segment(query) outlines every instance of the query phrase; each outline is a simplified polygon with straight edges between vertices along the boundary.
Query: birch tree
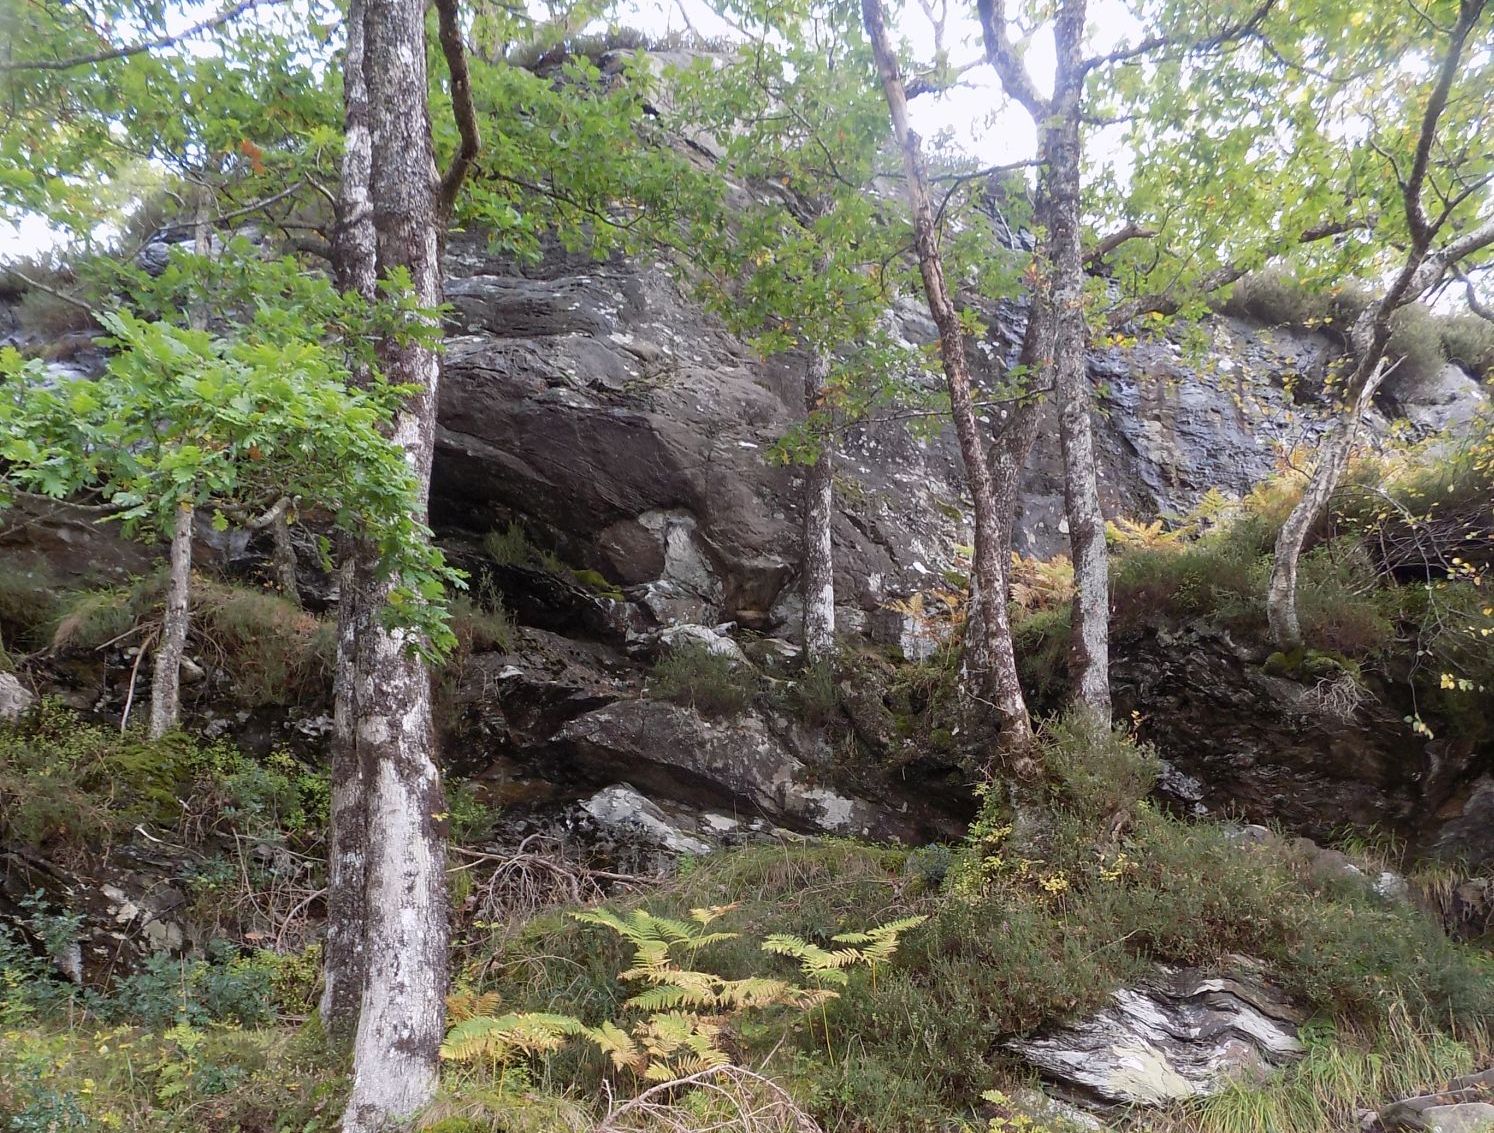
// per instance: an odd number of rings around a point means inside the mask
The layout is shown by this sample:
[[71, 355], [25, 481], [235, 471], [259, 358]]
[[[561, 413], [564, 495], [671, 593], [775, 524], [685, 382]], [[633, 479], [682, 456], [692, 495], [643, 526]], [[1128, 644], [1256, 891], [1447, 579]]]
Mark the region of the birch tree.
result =
[[905, 188], [911, 210], [915, 253], [930, 313], [938, 329], [940, 359], [944, 371], [954, 426], [974, 508], [973, 586], [981, 596], [990, 596], [976, 605], [982, 621], [984, 656], [996, 662], [984, 683], [1001, 722], [1005, 748], [1019, 772], [1030, 773], [1030, 721], [1016, 672], [1006, 594], [1006, 549], [1001, 545], [1002, 525], [999, 518], [996, 489], [974, 405], [964, 329], [947, 281], [920, 137], [911, 126], [902, 67], [887, 31], [881, 0], [861, 0], [863, 21], [903, 162]]
[[[342, 1123], [346, 1133], [380, 1130], [405, 1121], [434, 1096], [444, 1019], [449, 924], [444, 869], [443, 790], [436, 762], [429, 672], [416, 642], [375, 614], [396, 600], [396, 579], [362, 570], [363, 548], [355, 546], [342, 578], [354, 580], [340, 624], [339, 681], [340, 747], [350, 742], [356, 754], [357, 781], [339, 782], [334, 845], [339, 856], [336, 902], [362, 922], [342, 925], [325, 1010], [346, 1010], [361, 967], [361, 990], [353, 1048], [353, 1085]], [[372, 278], [401, 316], [376, 342], [378, 367], [385, 379], [407, 391], [390, 430], [416, 480], [418, 517], [423, 525], [434, 447], [441, 284], [439, 255], [452, 204], [477, 148], [476, 124], [454, 0], [443, 0], [437, 7], [462, 142], [446, 175], [438, 176], [430, 127], [423, 4], [418, 0], [367, 0], [353, 8], [360, 26], [349, 34], [345, 104], [350, 137], [340, 198], [338, 267], [343, 284], [358, 291]], [[338, 761], [345, 772], [353, 759], [340, 749]], [[367, 159], [361, 154], [366, 121]]]
[[1281, 528], [1275, 544], [1267, 600], [1270, 629], [1277, 648], [1290, 653], [1304, 646], [1297, 610], [1297, 566], [1306, 541], [1322, 519], [1346, 469], [1363, 415], [1396, 363], [1387, 355], [1396, 312], [1459, 274], [1469, 262], [1494, 244], [1494, 219], [1478, 214], [1494, 171], [1487, 148], [1487, 128], [1494, 123], [1486, 108], [1490, 42], [1484, 0], [1459, 0], [1454, 20], [1444, 29], [1433, 24], [1442, 47], [1430, 88], [1411, 97], [1422, 105], [1419, 124], [1403, 138], [1375, 139], [1375, 147], [1387, 164], [1398, 190], [1407, 240], [1402, 261], [1384, 292], [1357, 317], [1350, 332], [1351, 367], [1341, 386], [1339, 413], [1317, 449], [1317, 460], [1301, 496]]

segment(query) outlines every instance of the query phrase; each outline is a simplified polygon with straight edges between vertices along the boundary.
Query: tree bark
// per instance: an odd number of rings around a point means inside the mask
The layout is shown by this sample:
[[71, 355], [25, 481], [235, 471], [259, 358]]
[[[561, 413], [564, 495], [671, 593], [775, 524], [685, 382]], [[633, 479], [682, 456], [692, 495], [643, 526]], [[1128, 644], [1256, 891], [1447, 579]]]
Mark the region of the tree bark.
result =
[[[832, 523], [834, 507], [834, 460], [833, 435], [827, 430], [821, 442], [816, 460], [807, 469], [804, 484], [801, 583], [803, 610], [803, 649], [805, 664], [816, 665], [827, 662], [833, 657], [835, 641], [835, 600], [833, 570]], [[830, 358], [818, 351], [810, 360], [805, 373], [804, 385], [806, 415], [812, 415], [824, 409], [822, 402], [830, 370]]]
[[[356, 649], [356, 739], [367, 801], [364, 993], [354, 1043], [353, 1085], [343, 1122], [344, 1133], [372, 1133], [404, 1122], [430, 1101], [437, 1087], [439, 1046], [444, 1033], [448, 931], [442, 785], [435, 763], [429, 673], [402, 633], [390, 631], [375, 617], [368, 620]], [[386, 335], [377, 350], [386, 379], [414, 389], [396, 417], [393, 432], [421, 486], [422, 508], [429, 489], [439, 362], [430, 340], [441, 293], [437, 222], [437, 178], [428, 113], [423, 0], [365, 0], [363, 46], [370, 140], [369, 199], [372, 203], [379, 277], [406, 270], [425, 326], [420, 335]], [[386, 604], [390, 583], [381, 580], [371, 591], [381, 609]]]
[[190, 586], [194, 511], [190, 504], [183, 503], [176, 511], [170, 548], [168, 584], [159, 645], [154, 660], [149, 736], [155, 740], [175, 729], [180, 720], [180, 672], [190, 621]]
[[[338, 536], [339, 585], [328, 848], [327, 927], [324, 948], [324, 985], [318, 1013], [334, 1047], [350, 1042], [356, 1027], [365, 974], [365, 885], [368, 842], [367, 800], [357, 742], [357, 650], [371, 616], [371, 598], [366, 592], [368, 551], [350, 534]], [[342, 174], [332, 246], [334, 272], [339, 288], [372, 304], [376, 293], [376, 244], [369, 190], [371, 155], [367, 86], [364, 76], [364, 0], [351, 0], [347, 19], [344, 84], [345, 136]], [[355, 381], [364, 382], [368, 375], [355, 365]]]
[[1297, 573], [1301, 554], [1308, 536], [1327, 511], [1330, 500], [1348, 466], [1360, 421], [1391, 368], [1382, 357], [1350, 407], [1319, 444], [1317, 463], [1302, 496], [1282, 526], [1274, 546], [1273, 567], [1268, 588], [1267, 611], [1271, 635], [1279, 650], [1291, 653], [1304, 645], [1297, 608]]
[[297, 605], [301, 604], [297, 572], [297, 563], [288, 520], [282, 512], [273, 518], [270, 525], [272, 545], [272, 563], [277, 583], [283, 597]]
[[[1005, 598], [1005, 566], [1001, 558], [995, 491], [972, 399], [970, 374], [961, 326], [945, 278], [919, 137], [911, 128], [900, 67], [887, 34], [880, 0], [862, 0], [862, 14], [904, 162], [906, 183], [913, 221], [915, 247], [930, 313], [939, 331], [940, 351], [956, 434], [973, 500], [974, 522], [973, 575], [984, 639], [975, 655], [982, 661], [1011, 648]], [[995, 674], [990, 667], [972, 673], [979, 695], [990, 701], [1003, 725], [1003, 743], [1011, 753], [1021, 753], [1032, 736], [1025, 708], [1018, 712], [997, 699]]]
[[1111, 710], [1108, 670], [1109, 602], [1108, 560], [1099, 494], [1091, 415], [1092, 395], [1088, 378], [1081, 210], [1081, 122], [1084, 70], [1082, 48], [1086, 17], [1086, 0], [1063, 0], [1054, 23], [1057, 61], [1053, 112], [1045, 141], [1044, 163], [1049, 180], [1049, 237], [1052, 248], [1054, 334], [1054, 382], [1060, 421], [1060, 439], [1064, 466], [1065, 504], [1075, 581], [1070, 660], [1077, 701], [1108, 722]]

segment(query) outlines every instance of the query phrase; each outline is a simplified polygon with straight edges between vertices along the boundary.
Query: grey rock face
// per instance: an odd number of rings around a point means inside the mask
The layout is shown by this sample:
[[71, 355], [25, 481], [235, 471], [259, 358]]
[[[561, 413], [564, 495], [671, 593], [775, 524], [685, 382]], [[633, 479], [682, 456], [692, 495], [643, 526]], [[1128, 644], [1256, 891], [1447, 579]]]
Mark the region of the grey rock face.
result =
[[631, 782], [652, 796], [688, 801], [748, 818], [761, 817], [797, 830], [916, 840], [926, 827], [938, 826], [938, 816], [914, 810], [911, 803], [889, 805], [831, 788], [816, 776], [806, 756], [810, 742], [786, 722], [755, 711], [727, 719], [709, 719], [688, 708], [661, 701], [641, 699], [620, 701], [573, 718], [558, 731], [555, 741], [569, 750], [578, 763], [599, 769], [624, 769]]
[[1171, 765], [1162, 782], [1164, 795], [1185, 812], [1240, 813], [1252, 821], [1279, 820], [1294, 832], [1325, 842], [1344, 825], [1396, 831], [1418, 848], [1458, 853], [1474, 864], [1494, 859], [1494, 788], [1456, 795], [1457, 786], [1471, 771], [1476, 753], [1416, 735], [1397, 713], [1369, 699], [1348, 717], [1303, 705], [1304, 685], [1263, 672], [1258, 656], [1241, 651], [1224, 634], [1201, 630], [1157, 631], [1116, 642], [1111, 673], [1118, 717], [1137, 709], [1148, 718], [1141, 733]]
[[1457, 365], [1449, 363], [1431, 375], [1408, 377], [1399, 381], [1394, 371], [1387, 382], [1387, 393], [1399, 415], [1405, 418], [1423, 436], [1463, 429], [1469, 425], [1479, 413], [1487, 409], [1490, 402], [1488, 394], [1480, 383]]
[[1114, 992], [1111, 1004], [1082, 1021], [1008, 1044], [1063, 1090], [1091, 1104], [1154, 1106], [1216, 1092], [1231, 1080], [1243, 1077], [1259, 1078], [1303, 1053], [1295, 1032], [1302, 1013], [1265, 981], [1252, 964], [1244, 963], [1222, 974], [1197, 970], [1162, 970], [1152, 982]]
[[[733, 621], [756, 628], [791, 626], [797, 608], [798, 473], [764, 457], [802, 411], [802, 359], [760, 357], [690, 301], [664, 265], [618, 261], [599, 263], [555, 253], [537, 266], [522, 267], [488, 254], [474, 237], [454, 237], [447, 253], [447, 296], [453, 306], [443, 378], [432, 507], [437, 526], [479, 533], [516, 517], [544, 534], [569, 564], [602, 572], [658, 624]], [[1327, 337], [1218, 317], [1202, 325], [1209, 349], [1192, 353], [1166, 338], [1098, 349], [1091, 358], [1103, 500], [1109, 513], [1145, 517], [1186, 512], [1210, 487], [1240, 495], [1273, 471], [1280, 444], [1310, 444], [1316, 434], [1311, 404], [1336, 349]], [[842, 433], [837, 448], [839, 510], [834, 522], [837, 596], [851, 630], [888, 601], [938, 584], [971, 540], [962, 471], [951, 435], [918, 438], [896, 420], [864, 423]], [[1016, 543], [1019, 552], [1046, 556], [1066, 549], [1056, 428], [1045, 428], [1024, 480]], [[991, 310], [991, 336], [970, 352], [978, 383], [989, 389], [1020, 336], [1021, 311], [1009, 304]], [[1464, 420], [1483, 394], [1450, 380], [1433, 390], [1405, 394], [1407, 406], [1435, 402], [1448, 422]], [[907, 342], [929, 342], [933, 329], [916, 303], [895, 310], [895, 324]], [[984, 422], [998, 431], [1006, 409], [992, 404]], [[937, 389], [935, 374], [912, 377]]]

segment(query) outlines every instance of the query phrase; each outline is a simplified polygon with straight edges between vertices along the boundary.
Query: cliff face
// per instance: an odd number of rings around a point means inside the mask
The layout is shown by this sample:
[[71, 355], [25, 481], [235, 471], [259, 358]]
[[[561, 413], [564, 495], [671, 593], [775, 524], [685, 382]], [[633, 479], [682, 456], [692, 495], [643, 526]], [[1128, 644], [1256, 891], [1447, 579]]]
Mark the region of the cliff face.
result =
[[[432, 503], [432, 523], [455, 555], [501, 591], [522, 626], [515, 650], [472, 657], [448, 682], [442, 700], [447, 759], [484, 779], [502, 802], [575, 803], [628, 782], [667, 808], [687, 839], [739, 827], [742, 814], [794, 827], [913, 838], [950, 836], [969, 807], [960, 772], [945, 757], [907, 750], [877, 692], [851, 715], [861, 750], [877, 750], [887, 766], [852, 766], [769, 698], [735, 721], [709, 720], [679, 706], [639, 698], [661, 630], [728, 623], [761, 633], [754, 659], [771, 671], [797, 630], [798, 473], [765, 457], [801, 410], [801, 359], [760, 357], [690, 300], [666, 265], [556, 255], [524, 268], [487, 253], [479, 236], [457, 235], [447, 248], [449, 319]], [[1476, 816], [1494, 789], [1482, 775], [1488, 754], [1427, 743], [1387, 710], [1347, 723], [1308, 717], [1294, 708], [1295, 685], [1259, 674], [1260, 659], [1208, 634], [1179, 645], [1156, 639], [1118, 643], [1114, 668], [1120, 705], [1151, 717], [1156, 740], [1178, 771], [1163, 784], [1176, 804], [1281, 821], [1321, 838], [1347, 822], [1393, 829], [1415, 843], [1485, 861], [1494, 851]], [[1210, 488], [1241, 495], [1275, 470], [1282, 446], [1311, 448], [1318, 427], [1314, 403], [1338, 347], [1329, 337], [1216, 317], [1203, 324], [1203, 349], [1165, 338], [1100, 345], [1091, 356], [1102, 489], [1109, 514], [1145, 520], [1188, 512]], [[920, 440], [901, 419], [850, 426], [839, 439], [834, 537], [841, 632], [922, 655], [931, 639], [888, 603], [946, 584], [971, 539], [958, 454], [949, 432]], [[64, 579], [105, 568], [120, 577], [142, 571], [150, 558], [78, 514], [45, 510], [0, 532], [0, 546], [45, 557]], [[1369, 432], [1383, 436], [1395, 415], [1423, 432], [1458, 427], [1487, 401], [1477, 382], [1451, 367], [1435, 380], [1391, 389]], [[1044, 427], [1024, 482], [1016, 549], [1042, 558], [1066, 550], [1056, 427]], [[513, 523], [572, 570], [565, 579], [521, 564], [493, 564], [477, 552], [483, 535]], [[986, 389], [1020, 338], [1021, 310], [1007, 304], [992, 311], [989, 336], [971, 351]], [[309, 704], [284, 721], [218, 721], [257, 743], [317, 736], [322, 705]], [[919, 305], [908, 302], [895, 313], [901, 334], [914, 343], [935, 337]], [[119, 703], [124, 674], [105, 670], [100, 686], [75, 697], [93, 707]], [[249, 551], [241, 539], [204, 547], [230, 566]], [[86, 373], [99, 359], [75, 345], [68, 365]]]
[[[662, 265], [555, 258], [522, 272], [465, 237], [448, 251], [448, 298], [453, 306], [443, 386], [432, 517], [442, 529], [477, 534], [515, 518], [574, 563], [600, 572], [661, 621], [737, 621], [755, 628], [785, 629], [794, 623], [798, 511], [796, 471], [767, 463], [765, 453], [801, 412], [802, 359], [758, 357], [686, 297]], [[1209, 345], [1199, 358], [1167, 338], [1098, 348], [1091, 358], [1104, 501], [1110, 515], [1142, 519], [1187, 513], [1210, 488], [1241, 495], [1276, 469], [1280, 446], [1310, 448], [1321, 427], [1312, 402], [1339, 347], [1327, 336], [1218, 317], [1203, 326]], [[929, 441], [914, 439], [903, 421], [873, 421], [847, 428], [837, 448], [839, 504], [834, 533], [841, 620], [854, 632], [889, 599], [916, 593], [956, 566], [956, 548], [971, 541], [958, 454], [949, 431]], [[1056, 428], [1044, 428], [1024, 483], [1016, 549], [1042, 558], [1066, 550]], [[1385, 431], [1391, 411], [1423, 430], [1457, 424], [1488, 399], [1476, 382], [1451, 366], [1439, 382], [1393, 390], [1370, 430]], [[971, 354], [988, 389], [998, 361], [1014, 353], [1021, 330], [1021, 313], [1005, 305], [994, 312], [990, 335]], [[932, 342], [935, 329], [911, 302], [896, 311], [901, 333], [911, 342]], [[1003, 410], [991, 408], [989, 424], [998, 431]]]

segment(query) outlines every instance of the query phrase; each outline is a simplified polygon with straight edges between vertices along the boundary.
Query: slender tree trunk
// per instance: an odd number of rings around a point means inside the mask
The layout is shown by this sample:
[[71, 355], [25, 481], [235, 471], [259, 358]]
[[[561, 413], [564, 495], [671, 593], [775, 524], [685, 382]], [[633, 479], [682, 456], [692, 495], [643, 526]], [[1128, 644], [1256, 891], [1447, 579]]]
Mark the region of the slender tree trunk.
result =
[[[807, 470], [804, 483], [801, 585], [803, 608], [803, 646], [805, 663], [815, 665], [829, 661], [833, 656], [835, 640], [835, 600], [833, 570], [832, 523], [834, 508], [834, 436], [827, 430], [821, 442], [816, 460]], [[808, 415], [823, 411], [823, 399], [830, 369], [830, 360], [827, 354], [815, 353], [805, 371], [805, 406]]]
[[[371, 617], [371, 598], [367, 593], [366, 552], [356, 538], [345, 534], [338, 537], [339, 586], [328, 849], [327, 926], [324, 948], [324, 986], [320, 1006], [321, 1020], [334, 1047], [350, 1042], [356, 1029], [365, 975], [365, 886], [368, 843], [367, 799], [356, 733], [359, 716], [357, 691], [358, 647]], [[370, 303], [376, 296], [376, 244], [369, 190], [371, 155], [367, 86], [364, 76], [365, 0], [351, 0], [346, 22], [347, 36], [344, 79], [345, 137], [342, 176], [333, 241], [334, 270], [339, 288]], [[366, 369], [355, 362], [354, 373], [360, 383], [367, 379]]]
[[1457, 233], [1435, 251], [1432, 245], [1453, 214], [1444, 197], [1437, 200], [1438, 218], [1430, 218], [1422, 197], [1436, 149], [1438, 124], [1447, 105], [1469, 39], [1483, 13], [1486, 0], [1460, 0], [1457, 21], [1447, 30], [1448, 42], [1438, 70], [1438, 78], [1424, 105], [1417, 141], [1404, 175], [1396, 169], [1410, 238], [1404, 262], [1380, 300], [1361, 313], [1349, 337], [1358, 361], [1347, 384], [1346, 416], [1338, 420], [1320, 447], [1318, 463], [1302, 496], [1278, 534], [1267, 598], [1268, 622], [1277, 648], [1290, 653], [1304, 644], [1296, 607], [1297, 566], [1308, 534], [1324, 514], [1348, 463], [1359, 423], [1389, 371], [1386, 356], [1396, 311], [1420, 298], [1461, 261], [1494, 243], [1494, 220]]
[[[906, 97], [898, 62], [887, 34], [880, 0], [862, 0], [862, 14], [903, 158], [914, 229], [915, 246], [929, 309], [939, 332], [940, 349], [955, 429], [973, 501], [974, 521], [973, 575], [984, 639], [976, 655], [983, 660], [997, 657], [999, 649], [1010, 652], [1010, 629], [1006, 613], [1005, 567], [1002, 561], [994, 486], [973, 404], [970, 375], [962, 330], [945, 278], [919, 138], [909, 124]], [[997, 699], [995, 674], [989, 668], [973, 674], [981, 696], [990, 700], [1003, 724], [1003, 742], [1010, 752], [1020, 754], [1032, 737], [1025, 707], [1019, 712]]]
[[1086, 18], [1085, 0], [1063, 0], [1056, 19], [1057, 72], [1054, 101], [1054, 120], [1048, 128], [1044, 157], [1048, 178], [1049, 239], [1051, 243], [1054, 329], [1054, 375], [1064, 467], [1065, 503], [1076, 586], [1072, 621], [1071, 666], [1077, 701], [1108, 722], [1111, 710], [1108, 668], [1109, 614], [1108, 557], [1099, 495], [1091, 413], [1092, 395], [1087, 372], [1087, 327], [1084, 309], [1084, 275], [1080, 217], [1082, 145], [1080, 127], [1083, 87], [1082, 43]]
[[[357, 647], [357, 743], [367, 801], [366, 901], [364, 994], [354, 1044], [354, 1081], [343, 1123], [344, 1133], [368, 1133], [404, 1122], [430, 1101], [437, 1086], [439, 1045], [444, 1033], [448, 931], [442, 785], [435, 763], [429, 673], [404, 637], [371, 618]], [[437, 222], [437, 179], [427, 107], [427, 82], [423, 0], [367, 0], [364, 16], [364, 64], [371, 145], [369, 196], [373, 209], [379, 275], [387, 279], [396, 268], [407, 271], [418, 307], [431, 311], [441, 302]], [[414, 388], [396, 419], [393, 434], [427, 494], [434, 441], [438, 356], [429, 342], [435, 319], [422, 313], [423, 335], [387, 336], [379, 345], [380, 362], [389, 381]], [[374, 592], [382, 609], [390, 584], [381, 581]]]
[[1318, 460], [1301, 497], [1282, 526], [1275, 543], [1267, 599], [1268, 623], [1273, 640], [1279, 650], [1291, 653], [1304, 645], [1297, 608], [1297, 576], [1300, 557], [1310, 532], [1326, 515], [1331, 498], [1348, 466], [1360, 423], [1366, 411], [1391, 368], [1382, 355], [1344, 415], [1337, 419], [1318, 447]]
[[272, 562], [277, 584], [283, 596], [297, 605], [301, 604], [297, 572], [297, 563], [288, 520], [283, 512], [274, 517], [270, 525], [272, 545]]
[[190, 588], [194, 512], [190, 504], [183, 504], [176, 511], [170, 548], [168, 584], [160, 640], [154, 662], [149, 732], [151, 739], [159, 738], [177, 727], [180, 719], [180, 671], [188, 633], [190, 616]]

